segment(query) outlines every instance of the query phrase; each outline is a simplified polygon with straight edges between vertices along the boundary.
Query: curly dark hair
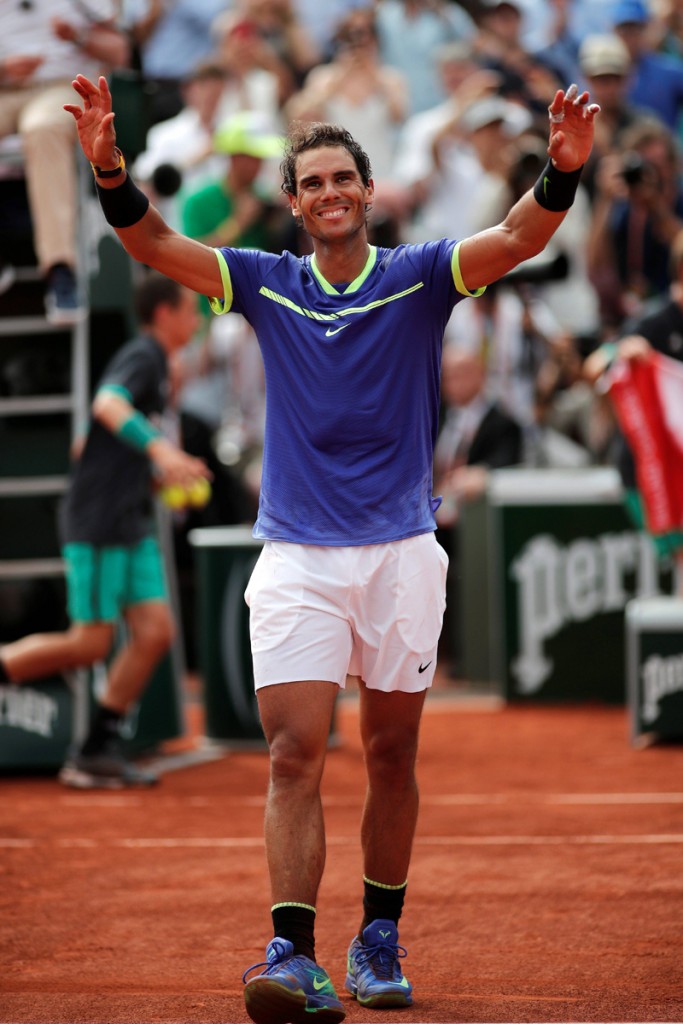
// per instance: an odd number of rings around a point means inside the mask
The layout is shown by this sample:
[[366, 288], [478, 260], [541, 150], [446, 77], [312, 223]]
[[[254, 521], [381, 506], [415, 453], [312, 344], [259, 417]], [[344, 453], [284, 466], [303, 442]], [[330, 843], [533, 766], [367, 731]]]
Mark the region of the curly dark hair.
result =
[[282, 178], [281, 190], [286, 194], [296, 195], [296, 162], [299, 155], [308, 150], [326, 147], [340, 147], [345, 149], [353, 158], [364, 185], [368, 187], [372, 174], [370, 162], [366, 153], [349, 132], [339, 125], [318, 122], [294, 124], [290, 130], [284, 156], [280, 167]]

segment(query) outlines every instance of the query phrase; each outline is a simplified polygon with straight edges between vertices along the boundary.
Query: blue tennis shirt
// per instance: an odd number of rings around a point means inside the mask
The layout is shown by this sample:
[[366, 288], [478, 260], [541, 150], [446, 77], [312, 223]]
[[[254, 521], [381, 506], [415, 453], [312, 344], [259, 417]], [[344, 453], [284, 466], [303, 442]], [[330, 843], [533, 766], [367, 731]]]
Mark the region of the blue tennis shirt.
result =
[[264, 361], [266, 389], [266, 424], [259, 510], [253, 536], [313, 545], [342, 546], [383, 543], [433, 531], [432, 460], [438, 422], [441, 348], [444, 329], [456, 301], [468, 293], [461, 279], [456, 242], [443, 240], [417, 245], [403, 245], [393, 249], [372, 247], [365, 267], [357, 279], [340, 290], [328, 283], [318, 269], [314, 257], [227, 248], [216, 250], [224, 282], [225, 300], [212, 299], [213, 311], [242, 313], [256, 332]]

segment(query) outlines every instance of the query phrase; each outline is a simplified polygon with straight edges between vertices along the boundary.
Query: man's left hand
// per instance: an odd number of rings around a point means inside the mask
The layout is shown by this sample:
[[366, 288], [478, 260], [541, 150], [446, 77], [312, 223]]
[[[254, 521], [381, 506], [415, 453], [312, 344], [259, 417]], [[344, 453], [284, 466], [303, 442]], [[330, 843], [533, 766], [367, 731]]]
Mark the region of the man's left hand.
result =
[[586, 162], [592, 147], [594, 129], [593, 124], [596, 115], [600, 109], [598, 105], [589, 103], [589, 94], [586, 90], [580, 94], [576, 85], [572, 83], [566, 91], [558, 90], [548, 109], [550, 122], [550, 138], [547, 152], [559, 171], [570, 172], [578, 169]]

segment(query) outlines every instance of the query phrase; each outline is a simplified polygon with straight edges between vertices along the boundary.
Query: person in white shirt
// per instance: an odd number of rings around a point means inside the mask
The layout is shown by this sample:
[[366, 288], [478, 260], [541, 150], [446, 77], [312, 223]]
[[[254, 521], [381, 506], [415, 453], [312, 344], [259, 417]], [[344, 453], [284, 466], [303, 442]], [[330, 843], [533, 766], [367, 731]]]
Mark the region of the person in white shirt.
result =
[[0, 140], [18, 133], [25, 170], [35, 252], [47, 285], [45, 302], [48, 319], [57, 323], [72, 323], [85, 314], [76, 284], [76, 264], [77, 184], [74, 123], [61, 107], [72, 95], [71, 81], [79, 70], [87, 68], [86, 74], [96, 76], [106, 66], [113, 68], [127, 65], [130, 53], [127, 38], [117, 27], [114, 0], [90, 0], [87, 6], [65, 0], [31, 0], [30, 4], [6, 1], [0, 4]]

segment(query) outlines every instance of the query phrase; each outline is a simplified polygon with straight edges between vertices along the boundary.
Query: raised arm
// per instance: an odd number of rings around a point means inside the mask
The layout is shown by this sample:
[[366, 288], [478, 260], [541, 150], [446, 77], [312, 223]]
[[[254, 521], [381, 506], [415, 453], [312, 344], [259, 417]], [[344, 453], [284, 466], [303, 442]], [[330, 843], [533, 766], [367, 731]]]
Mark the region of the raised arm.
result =
[[537, 184], [514, 205], [502, 223], [464, 240], [460, 247], [460, 268], [464, 284], [471, 292], [498, 279], [519, 264], [541, 252], [564, 218], [573, 200], [581, 170], [592, 148], [594, 118], [600, 107], [589, 103], [589, 93], [580, 93], [573, 84], [566, 92], [558, 90], [549, 108], [550, 129], [548, 150], [549, 162]]
[[212, 249], [173, 230], [130, 180], [125, 169], [112, 177], [100, 175], [116, 170], [123, 162], [117, 147], [111, 96], [105, 77], [100, 77], [97, 86], [79, 74], [72, 85], [82, 100], [83, 106], [68, 104], [64, 108], [75, 117], [81, 148], [95, 170], [99, 196], [108, 221], [114, 228], [126, 251], [136, 260], [159, 271], [182, 284], [202, 294], [223, 299], [224, 291], [216, 255]]

